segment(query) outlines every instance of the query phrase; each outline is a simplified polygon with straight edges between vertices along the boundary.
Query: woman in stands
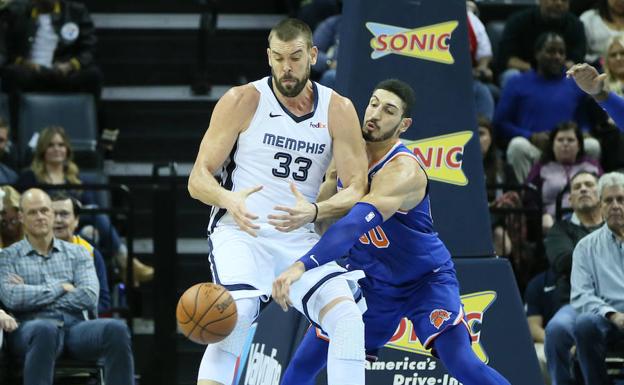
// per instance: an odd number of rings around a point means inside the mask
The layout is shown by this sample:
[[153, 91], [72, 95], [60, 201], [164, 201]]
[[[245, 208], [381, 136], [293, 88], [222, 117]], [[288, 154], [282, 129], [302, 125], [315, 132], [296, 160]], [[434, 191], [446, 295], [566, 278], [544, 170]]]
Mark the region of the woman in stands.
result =
[[588, 10], [581, 15], [580, 18], [584, 25], [587, 44], [586, 61], [590, 63], [599, 64], [598, 60], [605, 51], [611, 39], [617, 35], [624, 31], [624, 2], [617, 0], [598, 0], [594, 9]]
[[[601, 175], [603, 171], [598, 162], [586, 156], [584, 149], [583, 137], [580, 129], [575, 122], [567, 122], [559, 124], [550, 134], [548, 146], [541, 158], [532, 168], [525, 183], [535, 186], [541, 193], [543, 207], [542, 226], [545, 231], [551, 228], [554, 222], [557, 196], [567, 185], [571, 177], [580, 171], [586, 171]], [[562, 208], [569, 207], [568, 199], [566, 195], [562, 199]]]
[[[56, 190], [50, 186], [66, 184], [77, 185], [82, 184], [78, 167], [74, 161], [70, 142], [63, 128], [58, 126], [50, 126], [42, 130], [38, 138], [30, 169], [23, 171], [18, 180], [18, 186], [23, 189], [42, 184], [49, 186], [45, 190], [52, 191]], [[86, 238], [96, 241], [98, 248], [105, 254], [112, 255], [120, 266], [123, 274], [127, 265], [127, 248], [122, 242], [116, 229], [112, 225], [108, 216], [103, 214], [96, 214], [93, 221], [96, 230], [95, 234], [82, 233]], [[142, 263], [134, 257], [133, 264], [135, 284], [151, 280], [153, 276], [153, 268]], [[81, 201], [85, 207], [97, 207], [98, 203], [94, 191], [84, 191], [77, 189], [66, 192]], [[83, 216], [87, 221], [89, 216]]]

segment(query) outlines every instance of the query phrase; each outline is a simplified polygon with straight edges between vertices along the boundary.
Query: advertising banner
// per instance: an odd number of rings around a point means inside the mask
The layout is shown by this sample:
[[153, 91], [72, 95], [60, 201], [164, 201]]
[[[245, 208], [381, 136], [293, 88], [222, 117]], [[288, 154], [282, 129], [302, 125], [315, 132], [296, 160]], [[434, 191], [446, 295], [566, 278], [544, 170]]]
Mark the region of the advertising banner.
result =
[[373, 0], [344, 0], [341, 22], [337, 74], [337, 91], [351, 99], [361, 118], [374, 86], [385, 78], [397, 78], [410, 84], [416, 92], [416, 104], [412, 114], [413, 122], [403, 138], [421, 161], [432, 181], [431, 186], [432, 211], [437, 230], [454, 257], [493, 255], [481, 156], [474, 112], [471, 64], [467, 31], [466, 0], [399, 0], [388, 2]]

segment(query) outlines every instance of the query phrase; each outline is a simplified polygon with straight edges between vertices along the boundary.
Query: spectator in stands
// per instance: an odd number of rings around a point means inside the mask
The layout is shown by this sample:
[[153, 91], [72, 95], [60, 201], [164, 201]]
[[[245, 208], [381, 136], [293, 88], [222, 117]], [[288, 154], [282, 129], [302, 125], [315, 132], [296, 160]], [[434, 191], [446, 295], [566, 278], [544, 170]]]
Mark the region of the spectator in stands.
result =
[[318, 55], [316, 63], [311, 67], [313, 71], [320, 76], [319, 83], [331, 88], [335, 88], [335, 83], [337, 62], [339, 41], [339, 31], [341, 16], [340, 14], [331, 16], [324, 20], [314, 29], [313, 38], [313, 43], [318, 49]]
[[605, 86], [608, 91], [611, 91], [621, 96], [624, 96], [624, 34], [619, 34], [612, 37], [608, 43], [604, 52], [604, 71], [607, 75], [605, 81]]
[[607, 50], [607, 46], [612, 38], [621, 33], [624, 28], [624, 2], [620, 0], [599, 0], [595, 8], [588, 10], [582, 14], [580, 18], [584, 25], [585, 33], [587, 40], [587, 50], [585, 60], [591, 63], [598, 63], [598, 60], [603, 54]]
[[291, 14], [292, 16], [305, 22], [313, 30], [324, 20], [333, 15], [340, 14], [342, 7], [342, 0], [288, 0], [289, 6], [291, 9]]
[[556, 287], [556, 280], [554, 272], [547, 270], [533, 277], [529, 282], [525, 291], [525, 305], [528, 325], [533, 340], [536, 353], [545, 384], [550, 385], [551, 381], [548, 371], [546, 356], [544, 351], [545, 335], [544, 327], [549, 321], [557, 310]]
[[606, 224], [580, 240], [574, 251], [571, 278], [571, 304], [578, 313], [574, 330], [577, 347], [577, 355], [585, 384], [610, 384], [605, 363], [608, 346], [612, 343], [624, 338], [624, 265], [622, 261], [622, 244], [624, 240], [624, 174], [613, 172], [604, 175], [599, 179], [598, 188], [602, 215]]
[[16, 8], [9, 32], [9, 64], [4, 68], [3, 81], [3, 88], [10, 93], [25, 91], [58, 91], [89, 92], [99, 98], [102, 80], [101, 72], [94, 64], [94, 53], [96, 40], [93, 22], [85, 6], [81, 3], [64, 0], [26, 0], [22, 6]]
[[598, 179], [596, 175], [582, 170], [570, 179], [570, 191], [569, 200], [574, 214], [569, 218], [558, 220], [548, 232], [544, 242], [546, 254], [550, 265], [553, 270], [556, 290], [551, 291], [554, 296], [556, 313], [546, 325], [546, 355], [550, 376], [557, 385], [574, 384], [574, 379], [572, 373], [572, 349], [575, 344], [574, 335], [574, 326], [577, 314], [570, 304], [570, 278], [572, 267], [572, 255], [575, 247], [580, 240], [588, 234], [602, 226], [603, 222], [598, 194]]
[[[491, 123], [487, 118], [481, 116], [478, 120], [478, 128], [481, 152], [483, 159], [483, 164], [486, 185], [503, 184], [516, 185], [518, 184], [512, 169], [509, 165], [504, 162], [493, 143], [493, 135]], [[504, 218], [497, 216], [493, 216], [492, 221], [493, 237], [496, 254], [500, 256], [508, 256], [512, 250], [512, 241], [509, 234], [508, 228], [513, 227], [513, 221], [503, 222]], [[503, 208], [517, 208], [521, 207], [521, 201], [519, 195], [514, 191], [505, 192], [501, 189], [492, 190], [488, 188], [488, 200], [490, 207]], [[515, 235], [522, 232], [515, 232]]]
[[477, 116], [486, 116], [491, 122], [494, 114], [494, 98], [491, 91], [485, 83], [491, 83], [493, 79], [493, 75], [489, 66], [492, 59], [492, 49], [490, 41], [483, 24], [476, 14], [472, 11], [468, 1], [467, 3], [468, 29], [469, 44], [473, 70], [473, 90], [475, 101], [475, 107]]
[[[554, 33], [545, 33], [538, 38], [535, 46], [536, 70], [530, 70], [510, 80], [504, 89], [495, 114], [494, 123], [497, 133], [510, 140], [507, 150], [507, 160], [513, 167], [519, 181], [525, 180], [531, 167], [548, 145], [548, 132], [561, 122], [574, 121], [586, 131], [590, 128], [583, 116], [583, 103], [586, 97], [573, 81], [564, 77], [564, 65], [566, 46], [562, 37]], [[599, 158], [600, 148], [599, 142], [593, 138], [586, 138], [584, 147], [592, 157]]]
[[75, 233], [79, 223], [79, 218], [81, 207], [81, 203], [76, 199], [64, 193], [57, 193], [52, 196], [52, 207], [54, 211], [55, 218], [54, 223], [54, 236], [64, 241], [82, 246], [87, 250], [93, 259], [99, 284], [98, 310], [98, 314], [104, 313], [110, 310], [110, 293], [108, 284], [107, 271], [105, 263], [101, 253], [88, 242]]
[[0, 118], [0, 185], [13, 184], [17, 181], [17, 174], [14, 169], [17, 164], [15, 153], [12, 149], [9, 137], [9, 125], [4, 119]]
[[[573, 122], [559, 124], [550, 134], [548, 145], [541, 158], [532, 168], [525, 183], [536, 187], [541, 193], [541, 199], [543, 206], [542, 227], [546, 230], [550, 229], [554, 222], [557, 196], [569, 182], [571, 177], [581, 171], [593, 172], [598, 175], [603, 174], [599, 163], [585, 155], [582, 133], [577, 124]], [[562, 207], [570, 207], [566, 196], [562, 202]]]
[[568, 0], [539, 0], [539, 6], [518, 12], [510, 17], [507, 22], [500, 41], [499, 52], [500, 67], [504, 71], [501, 77], [501, 86], [505, 88], [507, 82], [511, 77], [534, 68], [534, 48], [540, 35], [547, 32], [553, 32], [563, 37], [567, 51], [563, 53], [563, 60], [568, 68], [574, 63], [584, 59], [586, 48], [586, 42], [583, 24], [576, 16], [568, 11], [569, 5]]
[[30, 189], [23, 194], [20, 207], [26, 238], [0, 252], [0, 299], [15, 315], [21, 326], [8, 336], [9, 351], [24, 361], [24, 384], [53, 384], [54, 361], [59, 353], [66, 352], [72, 357], [89, 360], [103, 360], [105, 383], [120, 385], [134, 385], [133, 360], [129, 330], [123, 321], [112, 319], [86, 320], [85, 313], [92, 313], [96, 310], [99, 287], [92, 258], [84, 247], [76, 245], [54, 238], [53, 229], [54, 215], [50, 199], [46, 193], [38, 189]]
[[[66, 184], [78, 185], [82, 183], [79, 173], [79, 167], [73, 162], [72, 150], [69, 140], [62, 127], [52, 126], [44, 129], [39, 136], [30, 169], [23, 172], [18, 179], [18, 185], [22, 188], [26, 188], [41, 184], [53, 185]], [[124, 271], [127, 264], [127, 247], [122, 243], [116, 228], [112, 225], [108, 216], [103, 214], [98, 214], [92, 219], [97, 231], [98, 245], [105, 255], [113, 257]], [[135, 285], [153, 279], [153, 268], [143, 264], [137, 259], [133, 258]], [[97, 200], [95, 194], [91, 191], [72, 190], [67, 192], [78, 199], [84, 205], [93, 207], [97, 206]], [[84, 218], [86, 223], [91, 218]]]
[[10, 26], [11, 18], [12, 14], [9, 7], [11, 0], [1, 0], [0, 3], [0, 69], [6, 63], [8, 54], [8, 31]]
[[4, 195], [3, 200], [3, 209], [1, 210], [0, 233], [1, 247], [5, 248], [23, 239], [24, 235], [22, 225], [19, 219], [19, 207], [20, 195], [11, 185], [6, 185], [1, 188]]

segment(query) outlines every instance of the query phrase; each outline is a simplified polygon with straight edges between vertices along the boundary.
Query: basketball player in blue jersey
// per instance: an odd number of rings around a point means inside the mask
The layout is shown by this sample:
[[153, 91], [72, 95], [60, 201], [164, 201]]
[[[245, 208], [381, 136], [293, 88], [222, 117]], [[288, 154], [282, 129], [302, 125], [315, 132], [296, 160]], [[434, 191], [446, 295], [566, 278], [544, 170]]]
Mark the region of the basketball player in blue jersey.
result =
[[[317, 58], [317, 48], [312, 46], [312, 35], [308, 26], [298, 20], [287, 19], [277, 24], [270, 32], [267, 53], [272, 76], [229, 90], [216, 105], [189, 179], [188, 188], [191, 196], [212, 207], [208, 229], [210, 250], [209, 259], [214, 281], [226, 287], [236, 301], [238, 320], [233, 332], [222, 341], [208, 346], [201, 362], [198, 375], [198, 385], [228, 385], [232, 383], [237, 358], [241, 352], [249, 329], [258, 314], [260, 301], [269, 299], [275, 277], [315, 244], [319, 238], [312, 227], [315, 220], [342, 216], [363, 196], [366, 188], [366, 155], [357, 115], [351, 102], [330, 89], [309, 80], [310, 68]], [[291, 296], [296, 308], [335, 338], [328, 350], [329, 383], [333, 385], [364, 385], [364, 326], [360, 309], [354, 301], [355, 281], [363, 276], [363, 272], [353, 272], [331, 263], [303, 275], [292, 287]], [[332, 156], [346, 188], [329, 200], [313, 205]], [[309, 205], [298, 205], [291, 191], [296, 191]], [[326, 282], [322, 288], [313, 288], [320, 281]], [[278, 221], [279, 225], [271, 225], [272, 220]]]
[[[289, 296], [290, 286], [302, 276], [342, 256], [347, 256], [345, 263], [349, 269], [363, 269], [367, 276], [359, 282], [368, 308], [364, 314], [366, 351], [376, 351], [391, 338], [402, 318], [406, 317], [413, 323], [417, 336], [425, 348], [433, 348], [452, 375], [465, 385], [510, 384], [501, 375], [478, 359], [470, 345], [470, 337], [464, 317], [455, 270], [450, 254], [434, 230], [431, 217], [428, 179], [412, 152], [399, 142], [399, 137], [411, 124], [410, 111], [414, 101], [414, 93], [410, 86], [398, 80], [391, 79], [382, 82], [375, 88], [366, 110], [362, 132], [367, 144], [369, 167], [368, 175], [370, 190], [344, 217], [331, 226], [314, 247], [278, 277], [273, 286], [273, 298], [286, 310], [291, 303]], [[325, 365], [324, 357], [328, 342], [317, 337], [316, 329], [310, 327], [283, 377], [282, 385], [313, 385], [317, 375]], [[340, 190], [340, 180], [332, 187], [323, 186], [323, 191]]]

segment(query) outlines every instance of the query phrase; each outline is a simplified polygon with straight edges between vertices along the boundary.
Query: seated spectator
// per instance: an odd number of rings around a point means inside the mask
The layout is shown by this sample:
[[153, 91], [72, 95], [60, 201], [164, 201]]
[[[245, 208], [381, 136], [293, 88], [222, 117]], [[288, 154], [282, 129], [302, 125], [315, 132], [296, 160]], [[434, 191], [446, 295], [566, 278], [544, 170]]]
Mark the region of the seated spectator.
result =
[[22, 225], [19, 218], [19, 208], [20, 194], [12, 186], [6, 185], [1, 188], [4, 195], [3, 200], [3, 209], [1, 210], [0, 233], [1, 247], [5, 248], [23, 239], [24, 235]]
[[475, 7], [477, 6], [471, 2], [467, 2], [468, 12], [467, 11], [468, 21], [467, 25], [470, 51], [473, 69], [473, 90], [475, 101], [475, 107], [477, 116], [486, 116], [491, 122], [494, 114], [494, 98], [486, 83], [491, 83], [493, 79], [493, 73], [489, 66], [492, 59], [492, 49], [490, 40], [486, 32], [485, 27], [473, 10], [472, 12], [470, 3]]
[[54, 236], [59, 239], [71, 243], [83, 246], [89, 253], [93, 259], [99, 283], [98, 314], [104, 313], [110, 310], [110, 293], [108, 284], [107, 271], [105, 263], [101, 253], [85, 240], [75, 233], [79, 223], [79, 218], [81, 207], [80, 202], [74, 198], [62, 193], [58, 193], [52, 196], [52, 207], [54, 211], [55, 218], [54, 223]]
[[585, 11], [579, 18], [583, 22], [587, 43], [587, 49], [585, 61], [592, 63], [598, 63], [598, 60], [607, 49], [607, 45], [612, 38], [621, 33], [624, 28], [624, 2], [609, 0], [598, 0], [595, 8]]
[[52, 384], [56, 357], [61, 352], [65, 352], [71, 357], [86, 360], [103, 360], [105, 381], [110, 384], [134, 385], [134, 368], [129, 330], [123, 321], [112, 319], [85, 320], [84, 313], [95, 312], [99, 289], [93, 261], [85, 248], [54, 238], [53, 229], [54, 215], [50, 199], [46, 193], [38, 189], [30, 189], [23, 193], [20, 207], [26, 238], [2, 251], [0, 255], [0, 300], [15, 314], [20, 326], [8, 336], [9, 351], [23, 362], [24, 384]]
[[4, 119], [0, 118], [0, 185], [13, 184], [17, 181], [17, 174], [14, 169], [17, 165], [17, 159], [15, 151], [12, 151], [9, 135], [9, 125]]
[[[547, 148], [542, 155], [541, 159], [532, 168], [525, 183], [536, 187], [541, 193], [541, 199], [543, 206], [542, 227], [546, 230], [550, 229], [554, 222], [557, 196], [570, 181], [570, 177], [581, 171], [591, 172], [601, 176], [602, 170], [598, 163], [585, 155], [582, 133], [577, 125], [572, 122], [559, 124], [550, 134]], [[562, 204], [563, 209], [569, 207], [568, 197], [564, 197]]]
[[554, 296], [556, 313], [547, 324], [545, 333], [546, 339], [545, 351], [550, 377], [555, 384], [574, 384], [572, 373], [572, 350], [575, 345], [574, 334], [574, 326], [576, 318], [576, 313], [570, 304], [570, 278], [572, 267], [572, 254], [576, 245], [583, 237], [602, 226], [603, 222], [601, 213], [597, 187], [598, 180], [596, 175], [585, 171], [581, 171], [571, 178], [569, 201], [574, 213], [571, 217], [557, 221], [547, 234], [544, 242], [546, 254], [553, 273], [556, 291], [551, 292]]
[[[493, 143], [493, 139], [492, 126], [488, 119], [481, 116], [478, 120], [478, 128], [481, 152], [483, 159], [483, 164], [486, 185], [504, 184], [517, 185], [514, 173], [510, 166], [504, 162]], [[494, 215], [491, 220], [492, 224], [494, 246], [496, 255], [503, 256], [511, 255], [513, 243], [509, 235], [509, 228], [515, 228], [513, 221], [503, 222], [503, 218]], [[513, 208], [517, 208], [521, 207], [521, 202], [518, 194], [513, 191], [505, 192], [501, 189], [492, 190], [488, 189], [488, 200], [490, 207], [503, 208], [501, 207]]]
[[550, 269], [540, 273], [530, 280], [525, 291], [525, 304], [528, 326], [533, 340], [536, 353], [545, 384], [549, 385], [551, 382], [547, 367], [547, 359], [544, 351], [545, 333], [544, 327], [550, 320], [557, 309], [557, 301], [555, 292], [556, 286], [555, 274]]
[[335, 84], [339, 41], [339, 31], [341, 15], [333, 15], [324, 20], [314, 29], [313, 38], [314, 45], [318, 48], [318, 55], [316, 63], [312, 67], [313, 72], [320, 76], [319, 83], [331, 88], [335, 88]]
[[[20, 175], [17, 183], [22, 188], [28, 188], [40, 184], [50, 185], [49, 190], [55, 190], [52, 185], [67, 184], [78, 185], [82, 183], [79, 174], [79, 168], [73, 161], [72, 150], [69, 140], [62, 127], [53, 126], [43, 129], [39, 136], [30, 169]], [[121, 241], [120, 236], [107, 215], [97, 214], [92, 218], [83, 218], [93, 223], [97, 229], [98, 247], [106, 255], [114, 258], [124, 271], [127, 263], [127, 248]], [[133, 262], [135, 285], [153, 279], [153, 268], [143, 264], [134, 257]], [[66, 192], [80, 201], [83, 205], [94, 207], [98, 205], [95, 195], [92, 191], [81, 191], [77, 189]]]
[[534, 68], [534, 49], [538, 37], [543, 34], [549, 32], [562, 36], [567, 50], [563, 54], [563, 61], [568, 68], [585, 57], [586, 43], [584, 28], [578, 17], [568, 11], [569, 5], [568, 0], [539, 0], [539, 6], [517, 12], [507, 20], [499, 46], [499, 66], [503, 72], [500, 82], [503, 89], [505, 88], [509, 79], [518, 74]]
[[340, 13], [342, 8], [342, 0], [287, 0], [291, 9], [291, 14], [295, 17], [305, 22], [313, 30], [324, 20], [333, 15]]
[[9, 32], [9, 63], [4, 69], [3, 78], [3, 88], [10, 93], [25, 91], [56, 91], [89, 92], [99, 98], [102, 80], [102, 76], [99, 70], [94, 64], [94, 52], [96, 40], [93, 22], [85, 6], [81, 3], [64, 0], [26, 0], [22, 6], [16, 8]]
[[611, 38], [607, 45], [605, 51], [603, 51], [604, 57], [604, 71], [607, 75], [605, 79], [605, 86], [608, 91], [611, 91], [621, 96], [624, 96], [624, 34], [618, 34]]
[[[561, 36], [553, 33], [548, 33], [540, 36], [535, 47], [535, 56], [538, 69], [529, 71], [512, 79], [503, 91], [496, 110], [494, 122], [497, 133], [510, 140], [507, 150], [507, 160], [513, 167], [519, 181], [525, 180], [531, 167], [548, 145], [548, 133], [561, 122], [574, 121], [586, 131], [590, 129], [583, 116], [583, 103], [586, 97], [573, 81], [564, 76], [564, 63], [566, 46]], [[596, 159], [599, 159], [600, 145], [595, 138], [586, 138], [585, 143], [586, 152]]]
[[604, 175], [599, 179], [598, 188], [602, 215], [606, 223], [602, 227], [581, 239], [574, 250], [571, 278], [571, 305], [579, 313], [574, 328], [574, 333], [577, 345], [576, 352], [585, 384], [610, 384], [605, 363], [606, 354], [610, 344], [624, 339], [624, 265], [622, 261], [622, 244], [624, 240], [624, 174], [613, 172]]

